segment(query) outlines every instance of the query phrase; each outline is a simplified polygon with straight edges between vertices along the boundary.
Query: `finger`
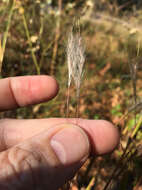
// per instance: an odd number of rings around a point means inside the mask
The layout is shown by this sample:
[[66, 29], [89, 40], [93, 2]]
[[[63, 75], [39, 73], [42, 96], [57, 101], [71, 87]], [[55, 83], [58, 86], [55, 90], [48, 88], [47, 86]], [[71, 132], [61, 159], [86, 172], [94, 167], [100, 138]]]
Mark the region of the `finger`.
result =
[[62, 186], [65, 182], [73, 177], [73, 176], [86, 160], [90, 152], [90, 145], [88, 137], [84, 131], [79, 127], [72, 124], [62, 124], [47, 130], [10, 149], [5, 151], [0, 154], [0, 163], [2, 163], [0, 166], [0, 189], [24, 189], [22, 190], [31, 189], [50, 189], [55, 190]]
[[92, 153], [103, 154], [112, 151], [119, 141], [119, 134], [117, 128], [116, 128], [109, 122], [102, 120], [96, 120], [76, 119], [67, 119], [57, 118], [54, 118], [50, 119], [46, 119], [34, 120], [35, 119], [28, 120], [20, 120], [10, 119], [2, 120], [0, 124], [0, 149], [1, 151], [13, 146], [29, 138], [49, 129], [54, 127], [59, 124], [69, 123], [76, 124], [82, 128], [88, 135], [90, 139], [91, 145], [92, 143]]
[[39, 103], [50, 100], [52, 98], [56, 95], [58, 91], [58, 87], [57, 83], [53, 77], [43, 75], [41, 76], [32, 76], [16, 77], [1, 79], [0, 82], [1, 91], [0, 96], [0, 111], [2, 111], [10, 109], [28, 105]]

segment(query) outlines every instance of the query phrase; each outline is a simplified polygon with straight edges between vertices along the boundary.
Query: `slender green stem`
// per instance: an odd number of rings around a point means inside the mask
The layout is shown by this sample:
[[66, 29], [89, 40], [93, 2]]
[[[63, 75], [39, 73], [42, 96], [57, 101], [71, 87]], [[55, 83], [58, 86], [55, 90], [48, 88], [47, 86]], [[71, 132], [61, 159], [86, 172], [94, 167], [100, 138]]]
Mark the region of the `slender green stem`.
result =
[[40, 26], [39, 35], [41, 39], [42, 33], [43, 35], [44, 25], [44, 17], [41, 17], [40, 20], [41, 25]]
[[11, 0], [10, 3], [9, 11], [8, 18], [5, 31], [4, 34], [2, 42], [1, 49], [2, 53], [1, 51], [0, 65], [0, 71], [1, 73], [2, 65], [2, 64], [4, 56], [6, 45], [7, 40], [8, 36], [9, 28], [10, 28], [11, 20], [13, 13], [15, 2], [15, 0]]
[[10, 9], [9, 12], [8, 19], [5, 32], [4, 35], [2, 44], [3, 52], [5, 52], [5, 49], [8, 36], [8, 33], [10, 26], [12, 15], [13, 13], [15, 0], [12, 0], [11, 3]]
[[27, 23], [24, 13], [22, 15], [24, 27], [26, 32], [26, 34], [28, 41], [31, 53], [34, 64], [36, 68], [37, 74], [40, 75], [40, 68], [37, 62], [37, 60], [34, 52], [33, 49], [30, 37], [30, 33], [29, 32]]
[[[42, 49], [43, 49], [41, 54], [41, 58], [40, 58], [39, 66], [41, 68], [42, 67], [42, 64], [44, 59], [44, 57], [46, 53], [51, 47], [53, 45], [53, 41], [48, 44], [47, 47], [44, 47], [44, 45], [42, 45], [42, 41], [41, 41], [41, 47], [43, 47]], [[44, 49], [43, 48], [44, 48]]]

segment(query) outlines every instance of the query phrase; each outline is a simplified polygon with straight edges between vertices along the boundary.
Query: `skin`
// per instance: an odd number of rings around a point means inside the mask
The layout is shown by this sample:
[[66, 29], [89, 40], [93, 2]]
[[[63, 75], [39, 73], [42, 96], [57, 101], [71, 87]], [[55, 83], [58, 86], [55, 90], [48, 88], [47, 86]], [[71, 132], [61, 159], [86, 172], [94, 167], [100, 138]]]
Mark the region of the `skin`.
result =
[[[103, 154], [110, 152], [116, 147], [119, 141], [119, 135], [117, 130], [110, 122], [102, 120], [89, 120], [74, 118], [51, 118], [49, 119], [31, 119], [27, 120], [19, 119], [20, 120], [12, 119], [1, 119], [0, 124], [0, 189], [5, 190], [25, 190], [27, 189], [34, 190], [38, 189], [55, 190], [62, 186], [66, 182], [73, 177], [78, 170], [80, 168], [90, 155]], [[55, 79], [48, 76], [26, 76], [24, 77], [20, 77], [1, 79], [0, 82], [1, 91], [0, 96], [0, 111], [10, 110], [11, 109], [47, 101], [55, 97], [58, 92], [59, 87]]]

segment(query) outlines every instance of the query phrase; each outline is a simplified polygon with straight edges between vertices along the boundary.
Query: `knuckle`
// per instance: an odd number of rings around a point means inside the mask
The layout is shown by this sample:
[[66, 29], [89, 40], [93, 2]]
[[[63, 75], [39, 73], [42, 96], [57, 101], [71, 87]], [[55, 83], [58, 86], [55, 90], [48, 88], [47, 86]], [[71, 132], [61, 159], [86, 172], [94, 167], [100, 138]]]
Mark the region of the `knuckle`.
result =
[[18, 147], [13, 147], [15, 148], [9, 149], [9, 150], [2, 153], [1, 152], [0, 163], [2, 163], [0, 166], [0, 189], [4, 188], [7, 189], [13, 190], [14, 189], [30, 189], [35, 189], [36, 181], [39, 178], [36, 176], [38, 173], [39, 172], [35, 172], [41, 163], [41, 156], [36, 153], [30, 152], [26, 150], [22, 149]]

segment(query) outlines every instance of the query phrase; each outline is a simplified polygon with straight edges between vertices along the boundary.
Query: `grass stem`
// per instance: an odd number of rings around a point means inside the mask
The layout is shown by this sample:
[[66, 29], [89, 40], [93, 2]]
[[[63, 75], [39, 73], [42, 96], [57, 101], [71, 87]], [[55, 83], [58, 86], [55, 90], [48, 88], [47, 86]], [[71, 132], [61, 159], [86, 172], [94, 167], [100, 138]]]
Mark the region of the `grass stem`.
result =
[[27, 23], [26, 18], [24, 13], [23, 12], [22, 17], [24, 26], [26, 33], [26, 37], [27, 35], [28, 42], [30, 49], [33, 61], [36, 68], [37, 74], [40, 75], [40, 68], [37, 62], [37, 59], [33, 50], [32, 43], [30, 37], [30, 35]]
[[80, 101], [80, 97], [79, 92], [76, 97], [76, 110], [75, 117], [78, 118], [79, 118], [79, 111]]
[[70, 87], [68, 85], [67, 91], [67, 95], [66, 108], [66, 116], [68, 119], [69, 115], [69, 106], [70, 92]]
[[58, 4], [59, 16], [57, 20], [56, 28], [55, 35], [55, 39], [54, 43], [53, 52], [51, 64], [50, 75], [53, 75], [54, 73], [55, 67], [55, 63], [57, 55], [59, 41], [60, 35], [60, 30], [61, 20], [62, 6], [62, 0], [58, 0]]
[[3, 60], [6, 46], [7, 38], [8, 38], [8, 34], [11, 22], [11, 20], [13, 13], [15, 2], [15, 0], [11, 0], [10, 2], [9, 9], [8, 19], [7, 22], [6, 27], [3, 38], [2, 43], [0, 38], [0, 72], [1, 74]]

